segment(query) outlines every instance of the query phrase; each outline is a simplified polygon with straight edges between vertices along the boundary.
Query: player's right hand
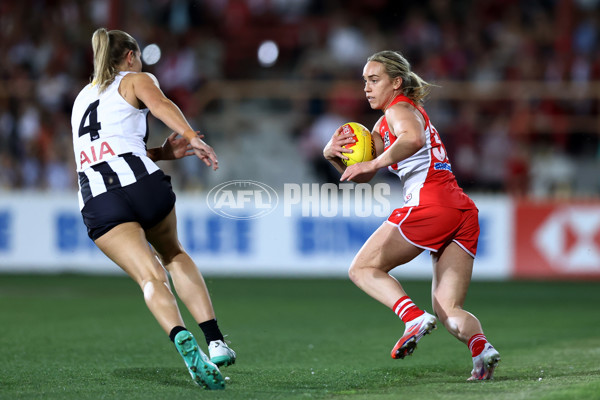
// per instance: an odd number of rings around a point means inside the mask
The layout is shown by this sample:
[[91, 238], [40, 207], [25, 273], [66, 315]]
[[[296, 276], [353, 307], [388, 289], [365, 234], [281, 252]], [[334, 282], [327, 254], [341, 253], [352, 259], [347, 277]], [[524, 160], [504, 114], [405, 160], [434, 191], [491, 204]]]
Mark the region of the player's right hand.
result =
[[348, 144], [355, 143], [354, 135], [352, 132], [344, 133], [343, 134], [342, 125], [335, 131], [331, 139], [325, 147], [323, 152], [324, 158], [330, 160], [335, 158], [348, 159], [343, 153], [352, 153], [353, 149], [342, 147]]
[[218, 169], [218, 162], [217, 157], [212, 147], [206, 143], [199, 137], [193, 137], [190, 141], [190, 145], [192, 146], [193, 150], [197, 157], [203, 161], [207, 166], [212, 166], [213, 171]]

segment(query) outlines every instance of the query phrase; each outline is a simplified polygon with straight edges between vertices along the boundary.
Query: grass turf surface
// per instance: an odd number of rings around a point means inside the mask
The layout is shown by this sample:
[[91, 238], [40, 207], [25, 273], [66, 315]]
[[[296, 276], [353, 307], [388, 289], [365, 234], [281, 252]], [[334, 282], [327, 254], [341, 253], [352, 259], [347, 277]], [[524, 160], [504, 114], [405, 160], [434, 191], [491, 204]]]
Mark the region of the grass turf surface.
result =
[[[403, 360], [392, 360], [388, 352], [403, 331], [403, 325], [388, 309], [371, 299], [346, 280], [207, 279], [220, 325], [238, 354], [238, 364], [221, 370], [228, 379], [226, 391], [220, 392], [204, 391], [192, 382], [179, 355], [146, 308], [140, 291], [129, 278], [68, 275], [50, 276], [0, 275], [0, 399], [42, 398], [47, 399], [384, 399], [600, 399], [600, 282], [472, 282], [465, 307], [480, 318], [487, 336], [501, 353], [502, 359], [493, 381], [466, 382], [472, 366], [469, 351], [441, 327], [421, 341], [414, 355]], [[403, 283], [410, 296], [423, 308], [430, 310], [429, 282], [409, 281]], [[184, 318], [198, 339], [203, 335], [185, 310]]]

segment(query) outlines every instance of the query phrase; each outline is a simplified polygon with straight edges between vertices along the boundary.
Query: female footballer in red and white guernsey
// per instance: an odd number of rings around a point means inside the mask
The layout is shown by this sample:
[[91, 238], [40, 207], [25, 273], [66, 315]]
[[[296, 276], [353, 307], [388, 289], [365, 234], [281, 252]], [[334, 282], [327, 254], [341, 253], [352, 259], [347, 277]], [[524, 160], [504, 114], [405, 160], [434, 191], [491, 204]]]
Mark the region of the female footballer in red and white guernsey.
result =
[[479, 232], [478, 211], [474, 203], [457, 184], [444, 145], [423, 107], [424, 100], [431, 86], [412, 71], [408, 62], [399, 52], [381, 51], [369, 57], [363, 71], [364, 90], [371, 109], [383, 110], [383, 115], [376, 123], [372, 131], [377, 158], [346, 167], [340, 159], [353, 150], [342, 147], [353, 142], [352, 133], [346, 135], [338, 128], [324, 149], [324, 156], [342, 175], [340, 181], [369, 182], [378, 170], [385, 167], [398, 176], [403, 187], [403, 205], [393, 211], [389, 217], [368, 239], [355, 257], [349, 269], [349, 276], [355, 284], [369, 295], [391, 309], [405, 324], [405, 332], [390, 352], [393, 359], [401, 359], [413, 352], [421, 338], [436, 328], [437, 318], [414, 304], [401, 285], [389, 272], [398, 266], [409, 262], [425, 250], [430, 250], [433, 264], [432, 301], [433, 312], [451, 334], [467, 345], [471, 352], [473, 367], [469, 380], [490, 380], [500, 359], [499, 353], [488, 341], [477, 318], [462, 308], [471, 279]]
[[[225, 382], [218, 366], [233, 364], [237, 355], [225, 342], [217, 323], [209, 294], [202, 276], [194, 262], [182, 247], [178, 239], [175, 200], [169, 177], [163, 173], [154, 161], [180, 158], [194, 154], [215, 171], [218, 164], [215, 152], [189, 124], [179, 108], [162, 93], [155, 77], [142, 71], [141, 53], [136, 41], [126, 32], [101, 28], [93, 33], [94, 70], [93, 81], [81, 90], [74, 103], [71, 120], [73, 132], [73, 140], [79, 180], [79, 200], [81, 212], [90, 237], [100, 249], [140, 286], [147, 306], [182, 356], [194, 381], [207, 389], [223, 389]], [[194, 337], [185, 326], [167, 276], [167, 271], [180, 298], [203, 331], [208, 346], [210, 360], [200, 349]], [[146, 149], [148, 111], [174, 131], [160, 148]]]

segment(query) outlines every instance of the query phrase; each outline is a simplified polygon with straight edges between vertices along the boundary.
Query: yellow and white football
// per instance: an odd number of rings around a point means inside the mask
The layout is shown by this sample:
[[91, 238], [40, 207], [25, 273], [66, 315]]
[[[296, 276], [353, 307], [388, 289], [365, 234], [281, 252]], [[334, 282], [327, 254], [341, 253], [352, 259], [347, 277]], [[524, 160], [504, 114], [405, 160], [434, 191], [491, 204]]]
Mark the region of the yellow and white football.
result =
[[349, 158], [347, 160], [342, 158], [342, 162], [347, 166], [349, 166], [360, 162], [373, 160], [375, 155], [375, 150], [373, 140], [370, 131], [364, 126], [355, 122], [350, 122], [342, 125], [342, 134], [353, 133], [354, 135], [355, 143], [350, 143], [342, 147], [354, 150], [352, 153], [345, 153], [343, 154]]

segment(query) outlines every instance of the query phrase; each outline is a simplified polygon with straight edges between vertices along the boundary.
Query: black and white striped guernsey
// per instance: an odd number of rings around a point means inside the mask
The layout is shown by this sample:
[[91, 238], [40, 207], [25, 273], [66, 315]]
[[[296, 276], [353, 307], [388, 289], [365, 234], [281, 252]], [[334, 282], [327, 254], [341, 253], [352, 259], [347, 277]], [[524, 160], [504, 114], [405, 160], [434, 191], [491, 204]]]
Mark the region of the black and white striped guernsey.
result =
[[93, 83], [86, 86], [79, 94], [74, 103], [71, 119], [74, 149], [79, 185], [79, 204], [81, 210], [88, 200], [107, 191], [129, 185], [158, 170], [158, 166], [146, 156], [146, 144], [148, 133], [147, 115], [148, 109], [138, 109], [129, 104], [117, 91], [122, 78], [129, 72], [121, 72], [116, 76], [114, 81], [99, 95], [98, 86]]

